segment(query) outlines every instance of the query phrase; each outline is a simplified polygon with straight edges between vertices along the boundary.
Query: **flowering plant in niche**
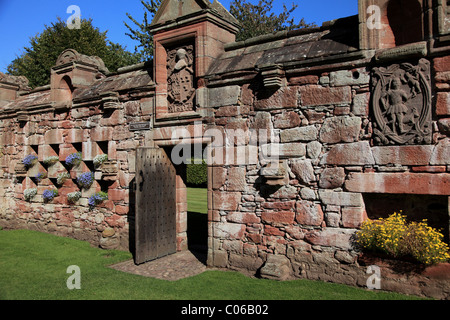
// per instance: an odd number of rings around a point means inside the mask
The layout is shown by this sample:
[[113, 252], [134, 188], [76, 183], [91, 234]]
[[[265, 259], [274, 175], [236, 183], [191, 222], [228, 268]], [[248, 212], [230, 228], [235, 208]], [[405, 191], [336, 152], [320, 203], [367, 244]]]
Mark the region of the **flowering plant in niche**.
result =
[[39, 172], [34, 178], [35, 179], [37, 183], [39, 183], [44, 179], [47, 177], [46, 173]]
[[43, 197], [45, 202], [49, 202], [53, 200], [59, 194], [57, 189], [48, 189], [43, 192]]
[[31, 167], [36, 163], [38, 158], [37, 157], [36, 155], [27, 155], [22, 161], [26, 168], [30, 168]]
[[37, 193], [37, 188], [32, 188], [24, 190], [24, 199], [27, 201], [31, 201], [31, 200]]
[[50, 166], [51, 166], [58, 162], [59, 161], [59, 157], [57, 156], [51, 156], [47, 158], [43, 161], [45, 165]]
[[96, 167], [98, 167], [104, 162], [108, 160], [108, 155], [106, 154], [102, 154], [100, 155], [96, 155], [98, 156], [94, 157], [93, 162]]
[[98, 192], [90, 197], [88, 201], [88, 203], [90, 207], [94, 207], [104, 201], [108, 199], [108, 194], [105, 192]]
[[89, 189], [92, 184], [94, 180], [94, 174], [90, 172], [86, 172], [88, 173], [84, 173], [77, 177], [77, 182], [80, 187], [85, 189]]
[[76, 202], [80, 199], [81, 195], [81, 192], [79, 191], [75, 191], [77, 192], [68, 193], [67, 196], [69, 203], [73, 203], [72, 204]]
[[62, 172], [64, 173], [59, 173], [57, 177], [57, 184], [59, 185], [63, 185], [66, 180], [70, 178], [70, 174], [66, 172]]
[[72, 167], [77, 165], [81, 163], [82, 157], [81, 151], [76, 153], [70, 154], [70, 155], [66, 157], [65, 161], [67, 165], [72, 166]]

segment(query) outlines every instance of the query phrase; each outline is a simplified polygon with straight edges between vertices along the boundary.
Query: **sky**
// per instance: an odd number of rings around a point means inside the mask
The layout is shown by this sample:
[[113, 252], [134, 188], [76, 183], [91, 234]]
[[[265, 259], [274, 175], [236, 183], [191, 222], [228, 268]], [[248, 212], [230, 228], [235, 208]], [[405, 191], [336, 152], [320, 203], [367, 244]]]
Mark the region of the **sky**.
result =
[[[42, 0], [38, 1], [24, 0], [0, 0], [0, 72], [6, 72], [7, 65], [24, 51], [23, 47], [28, 47], [30, 38], [42, 32], [46, 26], [56, 21], [58, 16], [65, 22], [73, 13], [67, 13], [67, 9], [71, 5], [79, 6], [81, 13], [81, 18], [86, 19], [92, 18], [94, 26], [103, 31], [108, 31], [107, 35], [109, 40], [122, 45], [133, 52], [137, 43], [124, 34], [129, 30], [124, 26], [124, 21], [132, 23], [125, 14], [129, 13], [138, 21], [143, 21], [144, 9], [140, 0]], [[289, 9], [292, 3], [299, 5], [293, 15], [296, 23], [303, 17], [307, 23], [323, 24], [322, 22], [357, 14], [359, 0], [274, 0], [273, 12], [278, 13], [282, 10], [282, 3], [286, 4]], [[232, 0], [218, 0], [227, 10]], [[249, 0], [249, 2], [257, 4], [259, 0]]]

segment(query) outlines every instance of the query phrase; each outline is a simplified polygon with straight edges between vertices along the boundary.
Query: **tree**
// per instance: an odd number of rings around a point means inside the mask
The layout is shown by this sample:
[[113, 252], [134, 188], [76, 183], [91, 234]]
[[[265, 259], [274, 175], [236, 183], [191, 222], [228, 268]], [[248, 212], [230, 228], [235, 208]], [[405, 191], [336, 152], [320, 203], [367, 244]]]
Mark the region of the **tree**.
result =
[[[135, 52], [139, 54], [142, 61], [150, 60], [153, 56], [153, 37], [149, 34], [148, 29], [150, 25], [152, 20], [158, 9], [161, 4], [161, 0], [153, 0], [147, 1], [141, 0], [141, 2], [144, 7], [144, 18], [142, 24], [135, 20], [129, 13], [126, 13], [127, 17], [139, 28], [135, 29], [131, 28], [125, 21], [124, 23], [130, 32], [125, 34], [131, 38], [131, 39], [140, 42], [135, 48]], [[148, 14], [150, 14], [150, 22], [149, 19]]]
[[107, 31], [103, 32], [96, 28], [92, 24], [92, 19], [82, 19], [81, 24], [79, 29], [69, 29], [61, 18], [57, 18], [57, 21], [48, 26], [46, 25], [44, 31], [30, 39], [30, 46], [24, 48], [24, 53], [11, 62], [7, 68], [7, 73], [18, 76], [21, 75], [28, 78], [30, 87], [35, 87], [49, 84], [51, 68], [55, 63], [60, 54], [66, 49], [70, 48], [89, 56], [98, 56], [103, 60], [108, 70], [114, 72], [121, 67], [139, 62], [139, 57], [127, 51], [119, 44], [113, 43], [107, 39]]
[[289, 10], [284, 3], [283, 6], [283, 12], [276, 16], [272, 11], [273, 5], [273, 0], [259, 0], [259, 4], [255, 5], [250, 3], [245, 0], [234, 0], [230, 5], [230, 13], [240, 22], [242, 27], [236, 36], [236, 41], [241, 41], [250, 38], [279, 31], [310, 27], [316, 27], [314, 23], [310, 24], [306, 23], [303, 18], [296, 24], [293, 18], [290, 17], [293, 12], [299, 5], [293, 4]]

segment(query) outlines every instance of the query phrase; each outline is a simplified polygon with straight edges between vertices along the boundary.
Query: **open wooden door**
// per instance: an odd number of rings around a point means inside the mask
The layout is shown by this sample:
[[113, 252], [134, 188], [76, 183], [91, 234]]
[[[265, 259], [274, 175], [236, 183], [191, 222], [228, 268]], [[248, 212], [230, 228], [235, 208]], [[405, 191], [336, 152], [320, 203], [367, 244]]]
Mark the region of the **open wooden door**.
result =
[[135, 239], [135, 263], [139, 264], [165, 256], [176, 252], [176, 171], [165, 151], [161, 148], [138, 148], [136, 155], [136, 196]]

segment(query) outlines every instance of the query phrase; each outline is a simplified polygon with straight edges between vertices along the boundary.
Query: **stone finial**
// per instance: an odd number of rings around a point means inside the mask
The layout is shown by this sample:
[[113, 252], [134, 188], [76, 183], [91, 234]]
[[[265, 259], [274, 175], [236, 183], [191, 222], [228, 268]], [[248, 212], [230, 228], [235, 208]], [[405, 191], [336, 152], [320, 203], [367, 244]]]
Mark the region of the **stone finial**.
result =
[[75, 49], [66, 49], [61, 53], [56, 62], [55, 67], [61, 66], [67, 64], [75, 62], [80, 62], [78, 63], [86, 64], [97, 67], [99, 71], [105, 73], [109, 72], [104, 63], [102, 59], [96, 56], [89, 56], [82, 54], [78, 53]]

